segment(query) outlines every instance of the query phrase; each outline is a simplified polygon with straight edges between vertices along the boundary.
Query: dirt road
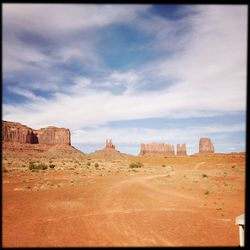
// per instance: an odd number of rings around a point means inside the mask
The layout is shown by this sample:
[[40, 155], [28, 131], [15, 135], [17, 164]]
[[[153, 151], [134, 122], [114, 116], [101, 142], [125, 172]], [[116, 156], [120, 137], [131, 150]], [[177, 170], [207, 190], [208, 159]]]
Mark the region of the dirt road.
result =
[[[61, 188], [47, 189], [32, 191], [15, 187], [20, 185], [23, 179], [15, 177], [3, 184], [3, 246], [46, 246], [171, 246], [238, 246], [238, 233], [237, 228], [234, 224], [234, 214], [224, 217], [220, 217], [211, 202], [195, 192], [192, 193], [172, 186], [166, 186], [156, 185], [154, 181], [166, 178], [165, 174], [140, 174], [130, 176], [118, 176], [94, 177], [79, 176], [77, 181], [66, 181], [67, 179], [61, 179]], [[55, 186], [59, 180], [48, 176], [46, 180], [51, 182]], [[45, 178], [41, 177], [40, 182], [44, 182]], [[32, 176], [31, 181], [38, 182]]]

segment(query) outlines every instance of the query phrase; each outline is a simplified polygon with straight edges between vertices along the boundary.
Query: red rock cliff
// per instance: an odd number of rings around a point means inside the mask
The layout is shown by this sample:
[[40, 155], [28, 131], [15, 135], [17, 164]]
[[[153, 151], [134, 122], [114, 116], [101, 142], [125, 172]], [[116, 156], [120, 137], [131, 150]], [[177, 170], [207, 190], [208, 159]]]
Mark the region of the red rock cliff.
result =
[[173, 156], [175, 155], [174, 148], [175, 147], [171, 144], [157, 143], [150, 143], [148, 144], [141, 144], [140, 156], [141, 155], [158, 155]]
[[200, 138], [199, 145], [199, 153], [214, 153], [214, 147], [212, 142], [210, 138]]
[[34, 144], [38, 143], [38, 142], [37, 138], [32, 129], [26, 126], [16, 122], [11, 122], [3, 121], [2, 124], [2, 141], [7, 142], [17, 142], [23, 144], [29, 143], [30, 144]]
[[58, 128], [50, 126], [51, 127], [44, 128], [37, 130], [35, 130], [35, 133], [37, 136], [39, 144], [54, 145], [71, 145], [70, 138], [70, 130], [65, 128]]
[[9, 142], [25, 144], [31, 144], [54, 145], [71, 145], [70, 138], [70, 129], [51, 127], [44, 128], [37, 130], [33, 130], [33, 129], [21, 124], [16, 122], [2, 121], [2, 141], [5, 142]]

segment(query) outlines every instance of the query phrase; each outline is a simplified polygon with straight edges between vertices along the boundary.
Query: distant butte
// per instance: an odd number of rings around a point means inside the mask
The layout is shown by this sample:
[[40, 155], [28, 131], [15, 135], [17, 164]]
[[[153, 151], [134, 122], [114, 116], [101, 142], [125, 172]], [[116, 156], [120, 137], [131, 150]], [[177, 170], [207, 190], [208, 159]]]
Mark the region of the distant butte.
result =
[[70, 130], [67, 128], [59, 128], [52, 126], [46, 128], [42, 128], [38, 130], [33, 129], [24, 125], [20, 123], [8, 121], [2, 121], [2, 139], [3, 149], [9, 151], [33, 151], [42, 152], [50, 150], [57, 150], [68, 151], [77, 150], [71, 146]]
[[141, 144], [141, 146], [140, 155], [144, 156], [159, 155], [170, 156], [174, 156], [175, 154], [174, 150], [174, 146], [172, 144], [156, 143], [150, 143], [148, 144]]
[[106, 143], [104, 148], [100, 150], [95, 151], [94, 154], [109, 155], [121, 155], [120, 151], [119, 151], [116, 149], [114, 144], [113, 144], [111, 139], [107, 140], [109, 139], [106, 139]]
[[200, 138], [199, 145], [199, 153], [214, 153], [214, 146], [210, 138]]
[[177, 144], [177, 156], [186, 156], [187, 154], [186, 148], [186, 144]]

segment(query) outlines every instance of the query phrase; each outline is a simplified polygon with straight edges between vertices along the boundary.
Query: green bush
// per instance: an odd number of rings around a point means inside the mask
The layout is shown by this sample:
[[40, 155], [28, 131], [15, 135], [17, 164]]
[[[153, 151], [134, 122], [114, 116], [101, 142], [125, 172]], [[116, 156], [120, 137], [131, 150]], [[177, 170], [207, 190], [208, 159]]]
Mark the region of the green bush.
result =
[[141, 168], [143, 165], [143, 163], [139, 162], [133, 162], [129, 164], [129, 167], [132, 168]]
[[38, 163], [36, 165], [34, 162], [30, 162], [29, 165], [29, 169], [32, 170], [46, 170], [48, 168], [46, 164], [42, 163]]

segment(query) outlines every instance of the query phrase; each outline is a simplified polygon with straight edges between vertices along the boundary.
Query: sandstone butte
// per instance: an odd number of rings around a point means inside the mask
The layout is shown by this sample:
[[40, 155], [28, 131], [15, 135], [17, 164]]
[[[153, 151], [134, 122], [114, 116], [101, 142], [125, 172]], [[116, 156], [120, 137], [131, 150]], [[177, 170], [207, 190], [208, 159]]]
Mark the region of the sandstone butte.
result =
[[186, 156], [187, 155], [186, 148], [186, 144], [177, 144], [177, 156]]
[[214, 146], [210, 138], [200, 138], [199, 145], [199, 153], [203, 154], [206, 153], [214, 153]]
[[23, 151], [37, 151], [41, 152], [53, 149], [58, 150], [64, 150], [68, 151], [73, 150], [77, 150], [71, 146], [70, 130], [66, 128], [59, 128], [52, 126], [46, 128], [42, 128], [37, 130], [31, 128], [18, 122], [2, 121], [2, 139], [3, 149], [12, 151], [16, 150]]
[[104, 148], [100, 150], [95, 151], [94, 154], [112, 155], [121, 155], [120, 151], [119, 151], [116, 149], [114, 144], [113, 144], [111, 139], [107, 140], [109, 139], [106, 139], [106, 143]]
[[140, 155], [144, 156], [159, 155], [169, 156], [173, 156], [175, 155], [174, 146], [172, 144], [156, 143], [150, 143], [148, 144], [141, 144]]

